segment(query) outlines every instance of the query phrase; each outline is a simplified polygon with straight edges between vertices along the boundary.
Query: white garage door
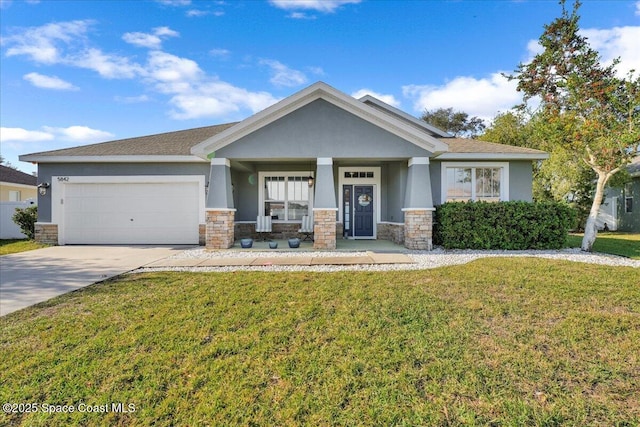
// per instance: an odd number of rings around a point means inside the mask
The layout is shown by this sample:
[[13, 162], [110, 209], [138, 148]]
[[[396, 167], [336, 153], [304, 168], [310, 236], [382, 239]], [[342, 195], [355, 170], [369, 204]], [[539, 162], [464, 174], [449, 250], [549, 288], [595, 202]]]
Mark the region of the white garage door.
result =
[[82, 183], [65, 185], [65, 192], [63, 201], [64, 223], [64, 244], [198, 244], [199, 236], [199, 185], [195, 182], [175, 182], [173, 183]]

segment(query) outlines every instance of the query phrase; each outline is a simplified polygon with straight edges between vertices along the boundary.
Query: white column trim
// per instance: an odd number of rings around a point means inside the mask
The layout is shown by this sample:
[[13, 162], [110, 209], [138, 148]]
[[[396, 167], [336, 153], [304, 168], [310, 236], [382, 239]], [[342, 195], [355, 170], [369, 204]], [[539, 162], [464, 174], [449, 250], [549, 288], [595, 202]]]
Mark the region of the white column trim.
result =
[[213, 165], [217, 166], [221, 165], [225, 166], [230, 167], [230, 163], [229, 159], [225, 158], [215, 158], [211, 159], [211, 163], [212, 167]]
[[330, 157], [321, 157], [317, 158], [317, 165], [323, 165], [332, 166], [333, 164], [333, 159]]
[[409, 159], [408, 163], [408, 167], [410, 167], [414, 165], [427, 165], [430, 163], [428, 157], [413, 157]]

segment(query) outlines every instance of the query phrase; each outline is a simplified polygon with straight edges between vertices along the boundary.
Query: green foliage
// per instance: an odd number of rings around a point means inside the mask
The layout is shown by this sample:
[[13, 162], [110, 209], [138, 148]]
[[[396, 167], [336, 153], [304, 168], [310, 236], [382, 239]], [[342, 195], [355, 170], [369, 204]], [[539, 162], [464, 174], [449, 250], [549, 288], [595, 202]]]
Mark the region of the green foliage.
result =
[[509, 111], [511, 112], [501, 113], [496, 116], [490, 125], [478, 138], [484, 141], [493, 142], [508, 145], [538, 149], [542, 149], [537, 142], [532, 136], [532, 128], [529, 124], [529, 119], [523, 111]]
[[37, 221], [37, 206], [36, 205], [21, 209], [16, 207], [16, 213], [12, 216], [12, 220], [20, 227], [22, 233], [26, 235], [28, 239], [33, 239], [35, 235], [35, 224]]
[[[530, 136], [535, 147], [551, 152], [551, 158], [542, 164], [535, 176], [534, 193], [537, 200], [565, 200], [574, 204], [585, 230], [583, 250], [590, 250], [596, 235], [595, 224], [606, 186], [638, 152], [640, 137], [640, 79], [631, 72], [623, 78], [615, 71], [620, 58], [607, 65], [602, 64], [599, 53], [589, 45], [588, 38], [581, 34], [578, 11], [582, 2], [576, 0], [571, 11], [567, 10], [565, 0], [561, 0], [561, 15], [545, 26], [539, 41], [542, 50], [530, 61], [519, 65], [514, 75], [506, 77], [518, 81], [518, 90], [524, 93], [524, 103], [518, 108], [518, 112], [528, 112], [529, 101], [533, 99], [536, 110], [527, 124], [521, 128], [522, 133]], [[506, 127], [502, 122], [498, 126]]]
[[558, 249], [563, 247], [569, 230], [575, 225], [575, 211], [565, 204], [559, 203], [532, 203], [517, 201], [496, 203], [478, 202], [458, 202], [446, 203], [437, 208], [435, 217], [436, 229], [434, 236], [435, 243], [443, 246], [447, 249], [489, 249], [512, 250], [539, 249]]
[[426, 110], [421, 117], [421, 119], [438, 128], [444, 130], [457, 137], [464, 136], [473, 138], [482, 132], [485, 128], [483, 120], [475, 116], [470, 118], [467, 113], [459, 111], [453, 111], [453, 108], [441, 108], [433, 110]]

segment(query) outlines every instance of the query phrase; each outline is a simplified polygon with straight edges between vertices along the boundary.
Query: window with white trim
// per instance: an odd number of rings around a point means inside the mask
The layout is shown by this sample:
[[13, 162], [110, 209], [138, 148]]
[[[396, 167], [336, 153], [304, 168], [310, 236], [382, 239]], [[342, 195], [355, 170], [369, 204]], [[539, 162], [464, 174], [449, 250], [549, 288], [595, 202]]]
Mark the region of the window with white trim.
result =
[[453, 164], [449, 165], [443, 164], [443, 202], [456, 201], [480, 201], [495, 202], [508, 200], [506, 185], [506, 181], [508, 180], [507, 167], [502, 165], [488, 164], [469, 165], [461, 164]]
[[21, 191], [17, 190], [16, 191], [12, 190], [10, 190], [9, 193], [9, 201], [11, 201], [16, 202], [21, 201]]
[[627, 183], [625, 186], [624, 190], [625, 200], [625, 213], [632, 213], [633, 211], [633, 198], [632, 187], [632, 183]]
[[262, 206], [262, 214], [266, 216], [271, 216], [274, 221], [301, 221], [303, 216], [310, 215], [312, 192], [309, 186], [309, 172], [266, 172], [261, 174], [262, 182], [260, 198], [260, 202]]

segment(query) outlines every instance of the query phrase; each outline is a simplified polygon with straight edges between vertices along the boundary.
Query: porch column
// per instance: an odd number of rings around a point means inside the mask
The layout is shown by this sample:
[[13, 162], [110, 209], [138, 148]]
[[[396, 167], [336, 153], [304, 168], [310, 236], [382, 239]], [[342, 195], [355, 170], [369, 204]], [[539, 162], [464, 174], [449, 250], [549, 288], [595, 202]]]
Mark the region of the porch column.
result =
[[429, 165], [429, 158], [425, 157], [414, 157], [409, 160], [408, 165], [408, 173], [403, 212], [404, 212], [404, 236], [405, 240], [404, 244], [406, 248], [420, 250], [432, 250], [432, 218], [434, 210], [431, 189]]
[[332, 158], [317, 158], [317, 168], [315, 180], [315, 190], [313, 214], [314, 222], [314, 249], [336, 249], [336, 213], [338, 209], [336, 201]]
[[235, 211], [233, 201], [231, 177], [229, 160], [224, 158], [213, 158], [211, 163], [207, 197], [206, 198], [206, 249], [226, 249], [231, 247], [234, 242], [234, 225]]

